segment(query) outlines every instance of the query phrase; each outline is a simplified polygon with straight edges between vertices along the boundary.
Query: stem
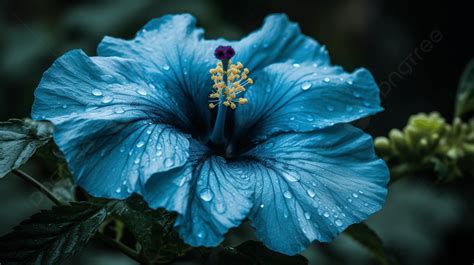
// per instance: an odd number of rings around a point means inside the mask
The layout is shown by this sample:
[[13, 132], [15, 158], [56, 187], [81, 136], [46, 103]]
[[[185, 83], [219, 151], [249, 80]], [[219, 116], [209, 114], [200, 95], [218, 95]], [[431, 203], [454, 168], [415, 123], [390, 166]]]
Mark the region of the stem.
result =
[[12, 173], [26, 181], [30, 183], [51, 200], [54, 204], [59, 205], [66, 205], [50, 191], [45, 186], [29, 175], [21, 170], [16, 169], [12, 171]]
[[[59, 206], [67, 204], [59, 199], [46, 187], [31, 176], [20, 170], [16, 169], [11, 171], [12, 173], [26, 181], [31, 184], [50, 199], [53, 203]], [[125, 245], [98, 232], [95, 236], [95, 238], [100, 240], [112, 247], [117, 249], [129, 257], [143, 265], [143, 261], [140, 258], [139, 254]]]
[[106, 236], [99, 232], [94, 237], [98, 239], [112, 247], [118, 249], [124, 254], [134, 260], [140, 263], [140, 264], [144, 264], [144, 262], [140, 257], [139, 253], [120, 242]]

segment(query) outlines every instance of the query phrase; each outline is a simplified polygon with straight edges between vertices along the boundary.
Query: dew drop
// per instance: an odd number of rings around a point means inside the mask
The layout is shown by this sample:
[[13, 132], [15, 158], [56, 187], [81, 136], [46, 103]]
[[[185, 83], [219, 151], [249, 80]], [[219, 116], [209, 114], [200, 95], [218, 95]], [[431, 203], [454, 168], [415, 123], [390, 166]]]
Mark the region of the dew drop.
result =
[[311, 218], [311, 214], [307, 212], [305, 212], [304, 215], [307, 220], [310, 220]]
[[353, 81], [352, 80], [348, 80], [345, 82], [349, 85], [352, 85], [353, 83]]
[[121, 187], [119, 187], [115, 190], [116, 192], [117, 193], [121, 193]]
[[145, 144], [145, 142], [141, 141], [139, 141], [136, 145], [137, 148], [140, 148], [144, 146]]
[[293, 116], [289, 118], [291, 121], [295, 120], [295, 117]]
[[323, 79], [324, 82], [329, 83], [330, 82], [330, 78], [327, 77]]
[[336, 226], [340, 227], [341, 225], [342, 227], [343, 223], [340, 219], [339, 219], [335, 220], [335, 222]]
[[367, 208], [368, 204], [369, 203], [364, 203], [364, 207], [365, 205]]
[[213, 192], [209, 189], [206, 188], [206, 189], [201, 190], [200, 193], [200, 198], [205, 201], [207, 201], [207, 202], [212, 200], [214, 196]]
[[125, 112], [125, 110], [121, 107], [119, 107], [115, 109], [115, 113], [117, 114], [121, 114]]
[[297, 173], [291, 174], [285, 171], [282, 171], [282, 173], [285, 178], [286, 179], [290, 182], [296, 182], [300, 180], [301, 178]]
[[139, 164], [140, 163], [140, 159], [138, 158], [137, 157], [134, 161], [135, 164]]
[[125, 147], [122, 146], [122, 148], [121, 146], [119, 150], [122, 154], [125, 150]]
[[295, 64], [294, 62], [293, 67], [298, 68], [300, 67], [300, 64], [296, 63]]
[[93, 95], [96, 96], [102, 96], [103, 94], [101, 90], [97, 89], [93, 89], [92, 92]]
[[313, 65], [314, 68], [317, 68], [318, 66], [317, 62], [316, 64], [315, 62]]
[[285, 198], [290, 199], [292, 198], [292, 195], [290, 191], [285, 191], [283, 195], [284, 195]]
[[207, 234], [206, 233], [203, 229], [201, 232], [200, 230], [197, 234], [198, 237], [202, 239], [206, 237]]
[[62, 105], [62, 108], [65, 109], [69, 106], [66, 105]]
[[106, 96], [102, 98], [101, 102], [105, 104], [109, 103], [113, 101], [113, 98], [110, 96]]
[[260, 208], [264, 208], [266, 206], [264, 204], [260, 204]]
[[358, 198], [360, 196], [358, 194], [354, 193], [351, 195], [355, 198]]
[[180, 188], [181, 187], [185, 184], [187, 179], [185, 178], [187, 177], [182, 177], [179, 182], [178, 184]]
[[226, 211], [226, 207], [223, 203], [219, 202], [215, 205], [216, 212], [220, 214], [224, 213]]
[[364, 106], [369, 107], [371, 105], [370, 102], [366, 101], [364, 101], [363, 104]]
[[353, 93], [352, 93], [354, 97], [359, 98], [362, 96], [358, 93], [359, 92], [353, 91]]
[[308, 188], [307, 193], [311, 198], [314, 198], [316, 194], [314, 190], [310, 189], [309, 190]]
[[151, 83], [148, 84], [148, 85], [151, 89], [155, 89], [156, 87]]
[[147, 94], [147, 92], [142, 88], [137, 89], [136, 91], [139, 95], [146, 96]]
[[304, 82], [301, 87], [303, 91], [304, 90], [307, 90], [311, 88], [312, 84], [309, 82]]
[[330, 216], [329, 212], [324, 212], [323, 216], [327, 218]]
[[165, 167], [172, 167], [174, 164], [175, 163], [173, 159], [171, 158], [166, 158], [164, 162]]
[[350, 198], [348, 198], [348, 202], [352, 203], [350, 202], [354, 201]]
[[156, 156], [162, 156], [163, 152], [160, 150], [159, 150], [156, 152]]
[[163, 67], [163, 69], [167, 71], [170, 70], [170, 66], [168, 64], [164, 64]]

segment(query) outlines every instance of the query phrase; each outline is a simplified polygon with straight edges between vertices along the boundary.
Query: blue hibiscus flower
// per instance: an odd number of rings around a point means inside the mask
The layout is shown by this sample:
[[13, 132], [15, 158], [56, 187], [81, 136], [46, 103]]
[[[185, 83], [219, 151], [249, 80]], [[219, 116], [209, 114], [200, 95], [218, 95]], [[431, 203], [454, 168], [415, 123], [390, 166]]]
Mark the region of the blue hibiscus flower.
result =
[[105, 37], [99, 45], [97, 57], [89, 57], [80, 50], [70, 51], [58, 59], [44, 75], [36, 91], [32, 114], [34, 119], [52, 121], [55, 126], [54, 139], [64, 154], [77, 183], [94, 196], [124, 199], [135, 193], [142, 195], [152, 208], [160, 207], [179, 213], [174, 226], [186, 243], [196, 246], [214, 246], [220, 243], [229, 229], [248, 219], [260, 240], [271, 249], [291, 255], [301, 251], [314, 240], [329, 241], [351, 224], [362, 221], [382, 207], [387, 191], [388, 171], [385, 163], [374, 154], [371, 137], [346, 123], [381, 111], [378, 88], [371, 74], [363, 68], [349, 74], [340, 67], [331, 65], [325, 47], [300, 32], [299, 27], [284, 15], [274, 15], [267, 17], [262, 28], [239, 41], [205, 40], [201, 29], [195, 28], [195, 19], [189, 15], [168, 15], [151, 21], [131, 40]]

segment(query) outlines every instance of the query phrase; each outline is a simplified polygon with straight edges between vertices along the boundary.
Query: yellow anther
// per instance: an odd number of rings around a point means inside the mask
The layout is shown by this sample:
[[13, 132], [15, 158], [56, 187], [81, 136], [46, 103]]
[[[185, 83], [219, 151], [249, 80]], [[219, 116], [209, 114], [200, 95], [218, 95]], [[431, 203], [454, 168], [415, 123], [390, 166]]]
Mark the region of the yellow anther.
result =
[[218, 61], [215, 68], [210, 69], [211, 78], [214, 82], [212, 89], [213, 89], [209, 96], [211, 103], [209, 103], [209, 108], [212, 109], [221, 104], [226, 107], [233, 109], [237, 108], [237, 104], [242, 105], [247, 104], [248, 99], [239, 96], [240, 92], [246, 91], [245, 86], [253, 84], [253, 80], [248, 77], [249, 69], [243, 67], [241, 62], [234, 64], [230, 61], [227, 62], [227, 67], [224, 67], [222, 61]]
[[248, 103], [248, 99], [244, 98], [239, 98], [238, 102], [240, 105], [244, 105], [244, 104]]

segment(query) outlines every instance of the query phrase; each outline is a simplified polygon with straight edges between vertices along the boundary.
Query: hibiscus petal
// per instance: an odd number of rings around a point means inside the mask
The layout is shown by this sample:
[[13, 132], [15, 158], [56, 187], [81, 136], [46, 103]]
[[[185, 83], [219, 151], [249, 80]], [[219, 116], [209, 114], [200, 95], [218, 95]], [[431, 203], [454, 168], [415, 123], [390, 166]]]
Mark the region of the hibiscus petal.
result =
[[370, 73], [365, 69], [359, 69], [352, 73], [346, 73], [339, 67], [315, 67], [307, 64], [294, 66], [290, 64], [275, 64], [269, 66], [259, 73], [258, 78], [253, 86], [249, 88], [245, 95], [248, 100], [248, 104], [238, 108], [235, 113], [235, 134], [237, 139], [242, 136], [246, 136], [254, 141], [264, 139], [273, 134], [280, 132], [287, 132], [291, 131], [304, 132], [326, 127], [339, 123], [349, 122], [381, 111], [378, 87]]
[[180, 107], [184, 109], [190, 120], [195, 121], [195, 125], [209, 130], [210, 122], [210, 112], [208, 108], [208, 95], [212, 87], [212, 83], [209, 77], [209, 69], [215, 65], [214, 50], [217, 46], [216, 42], [203, 40], [203, 30], [196, 28], [195, 18], [190, 15], [167, 15], [150, 21], [137, 34], [133, 40], [125, 40], [106, 36], [99, 45], [98, 54], [102, 56], [117, 56], [125, 58], [132, 58], [156, 73], [160, 75], [165, 84], [164, 89], [171, 94]]
[[330, 62], [327, 50], [316, 41], [310, 37], [303, 35], [297, 23], [291, 22], [285, 14], [275, 14], [266, 17], [264, 22], [261, 28], [239, 41], [230, 43], [234, 47], [236, 54], [235, 61], [240, 61], [254, 73], [273, 63], [284, 62], [291, 61], [295, 63], [311, 62], [320, 65], [328, 65]]
[[187, 164], [175, 170], [154, 175], [146, 185], [144, 197], [151, 207], [155, 208], [162, 207], [168, 210], [178, 212], [179, 214], [175, 224], [175, 228], [186, 243], [195, 246], [216, 246], [222, 241], [229, 228], [238, 226], [248, 214], [252, 205], [252, 196], [254, 188], [253, 181], [251, 174], [253, 167], [252, 163], [243, 161], [227, 162], [221, 157], [212, 155], [205, 157], [205, 148], [193, 147]]
[[349, 125], [336, 125], [330, 128], [308, 133], [293, 133], [283, 134], [265, 142], [247, 153], [260, 161], [256, 174], [256, 189], [254, 206], [250, 215], [251, 224], [256, 228], [257, 237], [271, 249], [290, 255], [300, 252], [314, 240], [325, 242], [331, 240], [351, 224], [365, 220], [368, 216], [381, 208], [387, 193], [388, 171], [384, 161], [375, 156], [371, 137]]
[[36, 98], [33, 106], [32, 115], [33, 119], [46, 119], [52, 121], [55, 126], [54, 139], [65, 156], [78, 184], [84, 187], [92, 195], [111, 198], [124, 198], [133, 192], [141, 193], [142, 186], [153, 173], [169, 170], [184, 164], [188, 156], [187, 150], [189, 146], [188, 137], [170, 124], [191, 124], [182, 113], [176, 110], [176, 106], [170, 97], [149, 83], [154, 78], [132, 61], [118, 58], [88, 57], [83, 52], [75, 50], [60, 57], [44, 75], [35, 93]]

